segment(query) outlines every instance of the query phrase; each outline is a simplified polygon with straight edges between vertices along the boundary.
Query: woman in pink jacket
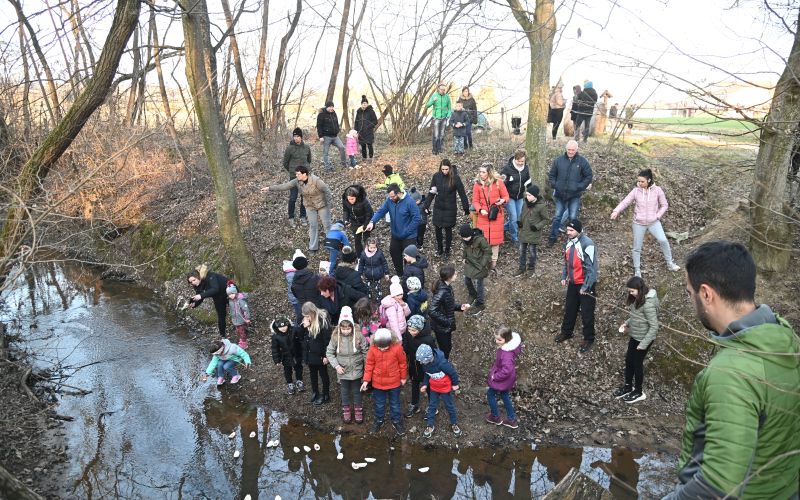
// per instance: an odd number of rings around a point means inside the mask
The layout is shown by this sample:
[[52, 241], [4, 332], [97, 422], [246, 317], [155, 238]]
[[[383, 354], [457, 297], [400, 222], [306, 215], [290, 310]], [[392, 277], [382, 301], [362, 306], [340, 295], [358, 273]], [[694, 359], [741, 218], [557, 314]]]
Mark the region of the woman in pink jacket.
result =
[[611, 219], [615, 220], [630, 204], [634, 202], [632, 259], [636, 277], [641, 277], [641, 251], [645, 235], [649, 231], [656, 239], [660, 246], [669, 270], [678, 272], [681, 268], [673, 260], [671, 249], [660, 220], [668, 208], [668, 202], [662, 189], [654, 184], [653, 174], [650, 169], [640, 170], [637, 179], [637, 185], [619, 204], [612, 212]]

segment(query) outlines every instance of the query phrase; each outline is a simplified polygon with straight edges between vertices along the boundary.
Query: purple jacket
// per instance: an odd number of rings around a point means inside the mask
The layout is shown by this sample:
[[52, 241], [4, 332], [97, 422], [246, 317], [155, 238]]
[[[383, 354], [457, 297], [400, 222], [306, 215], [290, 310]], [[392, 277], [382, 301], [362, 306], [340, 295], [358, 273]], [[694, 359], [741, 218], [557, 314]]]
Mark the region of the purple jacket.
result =
[[516, 332], [512, 332], [512, 339], [503, 345], [501, 348], [497, 349], [495, 362], [489, 371], [487, 382], [489, 387], [497, 391], [509, 391], [515, 386], [516, 378], [515, 359], [520, 354], [522, 349], [520, 336]]

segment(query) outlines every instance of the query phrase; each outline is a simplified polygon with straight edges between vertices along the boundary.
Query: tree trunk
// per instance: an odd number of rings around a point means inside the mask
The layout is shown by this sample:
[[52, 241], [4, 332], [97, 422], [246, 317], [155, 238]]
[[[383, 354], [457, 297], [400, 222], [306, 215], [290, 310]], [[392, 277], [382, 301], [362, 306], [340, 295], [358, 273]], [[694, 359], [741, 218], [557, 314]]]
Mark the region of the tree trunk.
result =
[[0, 467], [0, 497], [5, 498], [13, 498], [19, 500], [43, 500], [43, 497], [31, 490], [23, 483], [1, 466]]
[[154, 49], [153, 53], [159, 87], [159, 91], [165, 115], [165, 126], [175, 146], [176, 150], [181, 162], [185, 165], [186, 154], [181, 146], [175, 125], [168, 94], [166, 89], [161, 62], [161, 45], [158, 34], [154, 8], [151, 4], [150, 17], [149, 21], [152, 34], [152, 44]]
[[184, 30], [186, 74], [201, 132], [204, 148], [214, 184], [216, 199], [216, 212], [220, 235], [233, 267], [235, 277], [246, 289], [254, 278], [254, 263], [241, 232], [235, 190], [229, 156], [229, 146], [224, 131], [216, 79], [216, 60], [210, 38], [210, 26], [206, 0], [193, 0], [189, 8], [182, 11], [182, 22]]
[[296, 9], [294, 16], [291, 21], [289, 30], [281, 39], [279, 52], [271, 95], [271, 127], [274, 128], [278, 125], [279, 120], [282, 115], [281, 90], [285, 76], [286, 55], [289, 41], [295, 31], [298, 24], [302, 9], [302, 0], [297, 0]]
[[351, 128], [348, 109], [349, 91], [349, 81], [352, 71], [353, 50], [356, 42], [357, 36], [366, 8], [367, 0], [363, 0], [361, 11], [354, 26], [348, 46], [345, 58], [345, 66], [342, 95], [342, 103], [343, 109], [342, 113], [343, 119], [343, 128], [348, 132]]
[[344, 0], [344, 5], [335, 54], [331, 76], [326, 96], [326, 102], [333, 100], [334, 93], [339, 70], [346, 31], [347, 23], [349, 15], [351, 0]]
[[800, 121], [800, 82], [797, 75], [800, 75], [800, 35], [796, 31], [786, 67], [776, 86], [769, 112], [762, 127], [751, 196], [751, 223], [750, 246], [758, 268], [763, 271], [784, 271], [788, 268], [793, 246], [793, 221], [790, 216], [786, 201], [787, 197], [787, 175], [796, 138], [795, 131]]
[[133, 55], [133, 63], [132, 76], [129, 90], [127, 108], [126, 106], [125, 125], [132, 128], [135, 122], [138, 84], [138, 78], [140, 77], [141, 55], [139, 40], [139, 26], [134, 30], [131, 50]]
[[23, 30], [21, 25], [18, 32], [21, 55], [23, 67], [23, 90], [22, 99], [23, 129], [23, 140], [27, 142], [28, 138], [30, 137], [32, 126], [30, 106], [29, 98], [30, 94], [30, 76], [24, 30]]
[[269, 0], [263, 0], [261, 32], [256, 74], [254, 87], [253, 98], [255, 107], [260, 116], [261, 123], [263, 128], [261, 133], [265, 132], [266, 115], [263, 103], [264, 101], [264, 76], [266, 71], [266, 50], [269, 22]]

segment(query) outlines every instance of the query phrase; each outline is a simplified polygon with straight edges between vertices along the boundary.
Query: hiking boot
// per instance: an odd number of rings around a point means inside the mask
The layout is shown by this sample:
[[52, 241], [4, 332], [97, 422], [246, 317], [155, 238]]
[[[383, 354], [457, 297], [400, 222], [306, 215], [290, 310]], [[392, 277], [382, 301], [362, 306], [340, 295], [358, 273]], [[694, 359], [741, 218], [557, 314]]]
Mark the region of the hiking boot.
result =
[[517, 420], [515, 419], [503, 419], [501, 423], [504, 426], [514, 429], [518, 428], [519, 425]]
[[233, 377], [232, 378], [230, 382], [232, 384], [236, 384], [241, 379], [241, 375], [238, 375], [238, 374]]
[[632, 392], [633, 392], [633, 388], [630, 386], [625, 385], [627, 386], [622, 386], [615, 390], [612, 394], [614, 398], [618, 399], [622, 398]]
[[579, 349], [580, 354], [581, 353], [585, 353], [591, 349], [593, 347], [594, 341], [592, 341], [584, 340], [581, 345]]
[[316, 392], [312, 392], [311, 395], [310, 402], [313, 403], [318, 397], [318, 393]]
[[415, 414], [420, 412], [420, 409], [418, 405], [410, 404], [406, 413], [405, 414], [405, 418], [410, 418]]
[[526, 273], [526, 269], [524, 268], [520, 268], [512, 274], [512, 277], [518, 277], [522, 276]]
[[641, 391], [633, 391], [623, 397], [622, 400], [627, 403], [630, 404], [645, 400], [647, 396]]
[[458, 437], [459, 436], [462, 434], [462, 430], [460, 428], [457, 424], [453, 424], [451, 427], [451, 429], [454, 435]]
[[225, 382], [225, 378], [223, 377], [218, 377], [217, 380], [217, 385], [223, 385]]
[[402, 422], [393, 422], [393, 426], [397, 436], [401, 436], [405, 435], [406, 431], [405, 430]]
[[303, 392], [305, 388], [302, 380], [297, 380], [295, 384], [295, 388], [298, 393], [301, 392]]
[[477, 317], [481, 315], [485, 309], [485, 305], [481, 304], [480, 305], [476, 305], [470, 308], [467, 313], [468, 314], [474, 317]]
[[499, 415], [497, 416], [492, 415], [491, 413], [487, 413], [485, 416], [485, 421], [488, 423], [496, 425], [501, 425], [503, 421]]
[[426, 438], [431, 438], [435, 430], [435, 427], [429, 426], [427, 427], [426, 427], [423, 433], [423, 437]]
[[354, 409], [354, 420], [356, 424], [362, 424], [364, 421], [363, 412], [363, 408], [361, 407], [356, 406]]
[[370, 428], [370, 433], [374, 434], [379, 432], [383, 425], [383, 421], [379, 421], [377, 420], [372, 423], [372, 424]]
[[288, 395], [292, 395], [295, 394], [295, 385], [292, 383], [288, 383], [287, 386], [287, 393]]
[[669, 262], [667, 265], [667, 266], [670, 271], [676, 272], [681, 270], [681, 268], [680, 266], [673, 262]]
[[556, 343], [560, 343], [568, 339], [572, 338], [573, 334], [569, 334], [564, 332], [560, 332], [554, 339]]
[[353, 418], [351, 407], [348, 404], [347, 406], [343, 406], [343, 411], [342, 418], [344, 423], [347, 424], [351, 423]]
[[548, 239], [547, 246], [549, 248], [553, 247], [555, 245], [556, 241], [556, 239]]

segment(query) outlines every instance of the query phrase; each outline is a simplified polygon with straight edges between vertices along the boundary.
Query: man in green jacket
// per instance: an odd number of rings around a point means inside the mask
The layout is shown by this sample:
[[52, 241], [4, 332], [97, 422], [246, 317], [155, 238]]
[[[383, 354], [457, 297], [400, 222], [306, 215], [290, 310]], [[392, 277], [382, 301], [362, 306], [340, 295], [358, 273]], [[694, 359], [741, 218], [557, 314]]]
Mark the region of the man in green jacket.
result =
[[756, 268], [752, 256], [742, 244], [722, 241], [704, 243], [690, 254], [686, 261], [687, 293], [703, 326], [712, 332], [711, 341], [716, 345], [717, 353], [695, 379], [686, 408], [686, 421], [679, 460], [679, 487], [665, 498], [672, 500], [687, 499], [735, 498], [742, 499], [781, 499], [798, 498], [800, 460], [800, 342], [789, 324], [764, 304], [755, 305]]
[[427, 103], [426, 108], [433, 107], [432, 114], [432, 154], [437, 155], [441, 152], [443, 144], [443, 138], [446, 128], [447, 123], [452, 113], [452, 106], [450, 97], [446, 90], [446, 86], [443, 82], [438, 85], [437, 91], [432, 95]]
[[484, 280], [490, 272], [491, 256], [491, 248], [480, 229], [472, 228], [469, 224], [465, 224], [460, 227], [459, 233], [464, 244], [463, 250], [464, 262], [464, 282], [470, 296], [473, 300], [468, 314], [479, 316], [485, 308], [485, 295]]
[[[304, 142], [302, 129], [298, 128], [293, 129], [293, 136], [284, 153], [282, 164], [289, 176], [289, 180], [295, 179], [295, 168], [298, 166], [310, 166], [312, 161], [311, 148]], [[300, 191], [296, 188], [291, 188], [289, 192], [288, 213], [289, 222], [296, 227], [295, 214], [295, 205]], [[306, 210], [301, 196], [300, 203], [300, 217], [302, 222], [306, 224]]]

